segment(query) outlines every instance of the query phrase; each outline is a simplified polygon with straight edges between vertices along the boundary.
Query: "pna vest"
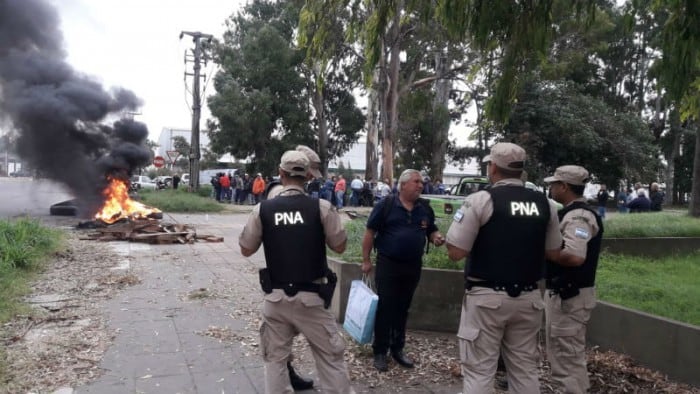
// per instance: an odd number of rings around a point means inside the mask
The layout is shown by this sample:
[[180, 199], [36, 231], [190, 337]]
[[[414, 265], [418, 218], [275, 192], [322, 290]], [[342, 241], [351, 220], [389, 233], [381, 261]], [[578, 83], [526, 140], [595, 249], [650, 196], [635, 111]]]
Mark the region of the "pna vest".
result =
[[582, 201], [575, 201], [558, 212], [559, 220], [563, 220], [564, 216], [569, 212], [576, 209], [584, 209], [589, 211], [594, 214], [599, 230], [596, 236], [589, 240], [587, 244], [587, 252], [584, 263], [577, 267], [565, 267], [548, 261], [546, 269], [546, 278], [551, 279], [557, 277], [565, 277], [565, 282], [569, 282], [580, 288], [594, 286], [596, 270], [602, 242], [603, 232], [603, 225], [602, 220], [595, 210]]
[[471, 251], [470, 259], [465, 266], [465, 278], [469, 276], [504, 284], [529, 284], [541, 279], [543, 275], [546, 232], [550, 216], [550, 208], [546, 195], [520, 186], [499, 186], [487, 190], [493, 202], [493, 213], [489, 220], [480, 229]]
[[327, 266], [324, 228], [321, 221], [319, 200], [301, 194], [289, 196], [281, 195], [273, 199], [261, 202], [260, 211], [263, 232], [262, 237], [267, 267], [270, 271], [272, 281], [276, 283], [308, 283], [326, 275]]

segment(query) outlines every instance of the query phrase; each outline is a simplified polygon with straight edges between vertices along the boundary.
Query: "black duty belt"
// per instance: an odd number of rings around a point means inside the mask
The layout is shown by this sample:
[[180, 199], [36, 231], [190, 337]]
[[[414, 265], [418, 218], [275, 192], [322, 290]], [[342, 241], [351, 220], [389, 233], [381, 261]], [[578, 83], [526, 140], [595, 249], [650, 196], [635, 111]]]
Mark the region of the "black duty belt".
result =
[[466, 289], [469, 290], [474, 287], [481, 287], [490, 288], [496, 291], [504, 291], [511, 297], [517, 297], [523, 292], [528, 292], [534, 290], [538, 288], [537, 282], [527, 283], [503, 283], [492, 281], [477, 281], [467, 280], [465, 286]]
[[305, 291], [310, 292], [319, 293], [320, 285], [315, 283], [296, 283], [286, 282], [288, 283], [280, 282], [275, 282], [272, 287], [274, 289], [282, 289], [289, 297], [296, 295], [300, 291]]

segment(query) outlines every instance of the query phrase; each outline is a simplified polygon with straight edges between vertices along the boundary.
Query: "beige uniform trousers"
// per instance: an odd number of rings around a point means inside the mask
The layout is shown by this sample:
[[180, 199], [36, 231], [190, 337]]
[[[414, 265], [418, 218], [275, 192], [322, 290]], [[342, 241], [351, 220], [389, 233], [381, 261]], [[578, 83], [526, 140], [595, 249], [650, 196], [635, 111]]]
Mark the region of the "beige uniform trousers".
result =
[[343, 358], [345, 343], [339, 332], [338, 326], [332, 313], [323, 307], [323, 301], [316, 293], [300, 292], [293, 297], [289, 297], [281, 289], [275, 289], [272, 293], [265, 295], [263, 309], [263, 322], [260, 329], [262, 357], [265, 363], [265, 392], [269, 394], [293, 393], [286, 364], [290, 356], [293, 339], [298, 333], [302, 333], [310, 344], [320, 381], [321, 393], [351, 394], [355, 391], [351, 388], [348, 372]]
[[549, 291], [545, 292], [546, 312], [546, 343], [547, 357], [551, 366], [552, 379], [564, 393], [586, 393], [590, 387], [587, 369], [585, 347], [586, 326], [596, 302], [595, 289], [591, 287], [580, 289], [580, 295], [562, 301], [558, 294], [549, 296]]
[[501, 352], [506, 365], [510, 393], [539, 394], [540, 390], [538, 375], [538, 334], [541, 324], [544, 305], [540, 291], [524, 292], [514, 298], [501, 291], [497, 291], [487, 288], [476, 287], [466, 291], [463, 301], [460, 324], [458, 335], [463, 378], [463, 393], [477, 394], [494, 392], [494, 381], [499, 355]]

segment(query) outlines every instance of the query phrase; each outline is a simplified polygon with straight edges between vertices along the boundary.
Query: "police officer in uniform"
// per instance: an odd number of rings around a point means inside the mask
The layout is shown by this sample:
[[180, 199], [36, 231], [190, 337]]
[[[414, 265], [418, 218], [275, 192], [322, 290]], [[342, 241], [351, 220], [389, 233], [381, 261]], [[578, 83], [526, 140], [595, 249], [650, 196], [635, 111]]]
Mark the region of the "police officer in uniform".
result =
[[493, 146], [489, 155], [484, 157], [492, 187], [469, 195], [456, 213], [446, 236], [448, 256], [455, 261], [465, 258], [465, 288], [458, 336], [462, 369], [464, 393], [493, 393], [495, 375], [500, 350], [506, 365], [509, 390], [516, 393], [539, 393], [537, 340], [542, 318], [544, 303], [536, 282], [543, 278], [544, 258], [557, 258], [561, 243], [555, 206], [541, 193], [525, 188], [521, 177], [526, 157], [525, 151], [520, 146], [510, 143], [498, 143]]
[[[299, 145], [294, 149], [304, 154], [309, 161], [309, 167], [307, 175], [307, 181], [323, 177], [320, 171], [320, 158], [317, 153], [307, 146], [303, 145]], [[294, 357], [291, 353], [287, 365], [291, 383], [294, 390], [297, 391], [308, 390], [313, 388], [314, 380], [299, 376], [296, 372], [291, 363]], [[265, 194], [264, 199], [270, 199], [274, 198], [281, 193], [284, 188], [279, 180], [275, 180], [269, 184]]]
[[255, 206], [239, 238], [241, 253], [247, 257], [254, 253], [263, 245], [267, 269], [261, 270], [260, 280], [264, 291], [263, 320], [260, 331], [262, 356], [265, 363], [265, 389], [268, 394], [293, 393], [287, 368], [293, 337], [301, 332], [309, 342], [316, 362], [322, 393], [354, 393], [343, 358], [345, 343], [341, 336], [333, 314], [328, 310], [333, 292], [335, 274], [329, 271], [326, 258], [326, 245], [339, 254], [345, 251], [347, 237], [338, 214], [330, 209], [328, 201], [306, 197], [303, 188], [310, 162], [303, 153], [296, 151], [286, 151], [281, 159], [279, 174], [284, 188], [276, 198], [264, 201]]
[[[321, 160], [317, 153], [307, 146], [303, 145], [299, 145], [294, 149], [304, 154], [309, 161], [309, 168], [307, 176], [307, 181], [311, 181], [315, 179], [322, 178], [322, 175], [320, 171]], [[274, 181], [270, 183], [264, 198], [271, 199], [277, 196], [282, 191], [283, 187], [279, 181]]]
[[546, 274], [547, 293], [545, 297], [546, 309], [546, 342], [547, 357], [551, 366], [552, 379], [563, 393], [586, 393], [590, 387], [586, 363], [585, 344], [586, 326], [596, 302], [594, 284], [603, 233], [603, 224], [600, 216], [587, 204], [583, 194], [585, 186], [589, 179], [588, 171], [583, 167], [567, 164], [556, 169], [554, 175], [545, 179], [550, 185], [550, 191], [553, 198], [565, 207], [559, 211], [560, 228], [563, 239], [563, 245], [558, 260], [547, 261]]

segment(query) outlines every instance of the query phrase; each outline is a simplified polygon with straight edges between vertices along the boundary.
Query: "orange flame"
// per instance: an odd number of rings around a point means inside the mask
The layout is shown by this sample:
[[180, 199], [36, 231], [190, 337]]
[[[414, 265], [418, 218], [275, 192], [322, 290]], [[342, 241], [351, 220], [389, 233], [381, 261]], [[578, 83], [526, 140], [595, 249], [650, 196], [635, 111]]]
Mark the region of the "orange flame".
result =
[[105, 197], [105, 202], [99, 212], [95, 215], [95, 219], [100, 220], [108, 224], [114, 223], [122, 219], [146, 219], [149, 215], [162, 212], [156, 208], [149, 207], [139, 202], [132, 200], [128, 194], [128, 190], [127, 181], [124, 181], [109, 177], [109, 184], [102, 193]]

